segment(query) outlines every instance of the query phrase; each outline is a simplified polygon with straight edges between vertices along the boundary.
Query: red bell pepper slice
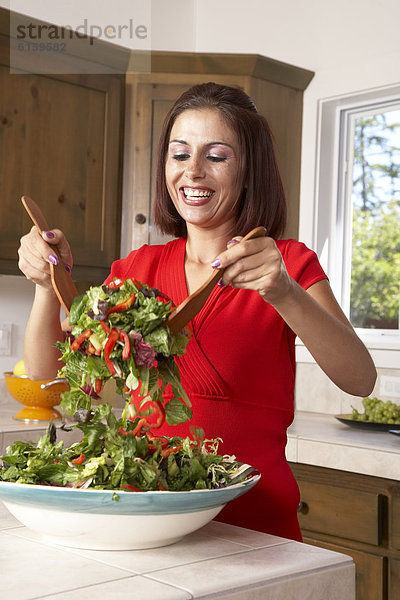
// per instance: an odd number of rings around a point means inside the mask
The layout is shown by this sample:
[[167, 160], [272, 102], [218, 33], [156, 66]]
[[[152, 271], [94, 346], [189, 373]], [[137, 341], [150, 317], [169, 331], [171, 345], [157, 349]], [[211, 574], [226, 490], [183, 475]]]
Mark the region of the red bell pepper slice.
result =
[[145, 431], [144, 433], [149, 441], [148, 448], [149, 453], [153, 453], [159, 449], [165, 449], [168, 444], [168, 439], [164, 436], [155, 436], [149, 431]]
[[103, 382], [102, 379], [95, 379], [94, 389], [96, 394], [100, 394], [101, 391], [103, 386]]
[[125, 280], [117, 278], [115, 278], [107, 284], [107, 287], [110, 289], [117, 289], [121, 287], [124, 284]]
[[73, 351], [77, 351], [85, 340], [89, 338], [92, 334], [92, 330], [88, 329], [87, 329], [76, 338], [74, 340], [71, 344], [71, 348]]
[[116, 343], [119, 338], [119, 333], [118, 329], [114, 328], [111, 331], [109, 336], [105, 344], [104, 349], [104, 357], [106, 365], [112, 375], [116, 375], [116, 370], [111, 360], [110, 359], [110, 355]]
[[148, 418], [152, 415], [149, 415], [145, 417], [147, 421], [147, 426], [152, 429], [158, 429], [164, 424], [165, 420], [165, 410], [163, 405], [161, 401], [157, 401], [149, 400], [141, 407], [141, 411], [144, 411], [148, 405], [152, 406], [155, 410], [151, 413], [157, 415], [155, 422], [151, 422]]
[[178, 452], [180, 450], [184, 447], [182, 446], [184, 445], [180, 444], [179, 445], [166, 448], [161, 451], [161, 456], [164, 458], [168, 456], [169, 454]]
[[148, 425], [148, 423], [146, 417], [143, 417], [139, 418], [138, 422], [134, 429], [132, 431], [132, 435], [135, 436], [138, 434], [144, 425]]
[[136, 297], [134, 293], [132, 293], [126, 300], [108, 309], [107, 309], [106, 313], [107, 317], [111, 314], [117, 312], [122, 312], [126, 310], [131, 307], [134, 303], [136, 299]]
[[72, 460], [71, 462], [75, 464], [80, 465], [84, 462], [85, 458], [85, 454], [83, 452], [80, 456]]
[[125, 489], [129, 491], [136, 492], [142, 492], [143, 490], [134, 486], [128, 484], [124, 484], [120, 487], [123, 489]]
[[130, 338], [126, 332], [122, 330], [119, 330], [119, 339], [124, 342], [124, 347], [122, 352], [122, 356], [123, 360], [127, 360], [129, 357], [131, 350], [131, 342]]
[[110, 328], [106, 322], [104, 321], [100, 321], [100, 324], [104, 332], [108, 335], [110, 332]]

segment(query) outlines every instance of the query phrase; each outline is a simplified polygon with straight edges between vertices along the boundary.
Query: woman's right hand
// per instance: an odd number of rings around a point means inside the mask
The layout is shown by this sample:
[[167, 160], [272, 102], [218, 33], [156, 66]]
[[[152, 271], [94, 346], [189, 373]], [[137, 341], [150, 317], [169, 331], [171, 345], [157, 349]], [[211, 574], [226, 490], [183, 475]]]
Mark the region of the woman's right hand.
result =
[[41, 287], [51, 289], [52, 287], [50, 272], [50, 263], [56, 264], [58, 260], [56, 252], [52, 250], [51, 245], [57, 245], [66, 269], [70, 271], [72, 268], [73, 261], [70, 247], [62, 231], [55, 229], [40, 233], [34, 225], [29, 233], [23, 236], [20, 241], [20, 246], [18, 250], [19, 258], [18, 266], [24, 275], [30, 280]]

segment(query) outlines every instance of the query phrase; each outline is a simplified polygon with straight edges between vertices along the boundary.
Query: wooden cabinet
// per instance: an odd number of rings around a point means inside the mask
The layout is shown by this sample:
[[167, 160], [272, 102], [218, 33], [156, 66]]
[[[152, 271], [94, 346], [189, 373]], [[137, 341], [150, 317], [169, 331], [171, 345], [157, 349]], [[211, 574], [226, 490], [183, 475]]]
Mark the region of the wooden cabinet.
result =
[[50, 227], [62, 229], [66, 234], [73, 250], [74, 260], [73, 279], [101, 282], [108, 273], [111, 262], [120, 254], [120, 220], [122, 187], [124, 75], [112, 74], [73, 74], [67, 75], [23, 73], [9, 73], [9, 39], [6, 33], [6, 11], [0, 11], [0, 182], [2, 209], [0, 216], [0, 274], [19, 274], [17, 251], [20, 237], [29, 231], [32, 224], [23, 210], [20, 198], [24, 194], [33, 198], [42, 208]]
[[0, 274], [19, 274], [17, 251], [20, 237], [32, 226], [19, 201], [22, 194], [30, 196], [39, 204], [52, 228], [59, 227], [65, 232], [73, 250], [74, 260], [73, 279], [78, 282], [100, 282], [107, 275], [112, 261], [145, 243], [165, 242], [166, 238], [157, 234], [151, 218], [157, 145], [163, 120], [173, 103], [182, 92], [192, 85], [210, 80], [241, 87], [253, 98], [260, 112], [267, 118], [275, 138], [277, 155], [288, 200], [288, 226], [285, 236], [297, 238], [298, 226], [303, 91], [313, 77], [312, 72], [256, 55], [237, 55], [152, 52], [150, 73], [125, 73], [128, 55], [112, 45], [103, 44], [98, 56], [119, 69], [89, 74], [79, 71], [79, 59], [88, 64], [88, 57], [64, 54], [62, 61], [63, 69], [71, 60], [75, 74], [68, 75], [23, 73], [9, 73], [8, 11], [0, 10], [0, 184], [2, 192], [2, 210], [0, 216]]
[[299, 507], [299, 521], [302, 531], [304, 542], [347, 554], [353, 557], [356, 567], [356, 580], [357, 600], [400, 600], [400, 482], [317, 467], [291, 463], [291, 467], [300, 488], [301, 500]]
[[260, 112], [267, 118], [275, 139], [278, 159], [288, 200], [288, 226], [285, 236], [297, 238], [298, 228], [300, 165], [301, 143], [302, 105], [303, 92], [314, 73], [256, 55], [232, 55], [186, 54], [155, 52], [152, 56], [151, 74], [128, 74], [127, 79], [125, 147], [125, 164], [122, 236], [122, 253], [126, 254], [130, 249], [138, 247], [145, 243], [164, 243], [166, 238], [157, 234], [152, 221], [152, 199], [154, 195], [157, 144], [163, 120], [174, 102], [182, 92], [195, 84], [211, 81], [241, 87], [253, 98]]

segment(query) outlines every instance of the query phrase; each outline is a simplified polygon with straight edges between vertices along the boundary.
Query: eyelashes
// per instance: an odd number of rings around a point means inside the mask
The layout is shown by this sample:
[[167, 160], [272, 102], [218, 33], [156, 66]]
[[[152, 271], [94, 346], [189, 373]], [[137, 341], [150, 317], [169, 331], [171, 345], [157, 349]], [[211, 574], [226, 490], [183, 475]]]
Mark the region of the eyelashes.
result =
[[[177, 153], [172, 155], [172, 159], [182, 162], [188, 160], [191, 156], [187, 153]], [[227, 157], [225, 157], [214, 155], [207, 155], [206, 158], [208, 161], [216, 163], [223, 162], [227, 160]]]

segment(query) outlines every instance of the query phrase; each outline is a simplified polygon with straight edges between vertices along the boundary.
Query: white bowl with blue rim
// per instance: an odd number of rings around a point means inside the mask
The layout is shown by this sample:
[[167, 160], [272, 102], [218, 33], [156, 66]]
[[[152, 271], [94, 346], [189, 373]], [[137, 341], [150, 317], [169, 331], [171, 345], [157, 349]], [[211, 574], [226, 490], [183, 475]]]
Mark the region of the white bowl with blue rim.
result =
[[0, 481], [0, 497], [8, 509], [21, 523], [39, 534], [46, 540], [59, 545], [80, 548], [100, 550], [127, 550], [160, 547], [174, 543], [205, 525], [215, 517], [228, 502], [232, 501], [250, 490], [260, 480], [260, 473], [255, 469], [247, 465], [242, 465], [242, 471], [247, 477], [239, 483], [216, 489], [181, 491], [177, 492], [165, 491], [136, 492], [69, 488], [23, 484]]

